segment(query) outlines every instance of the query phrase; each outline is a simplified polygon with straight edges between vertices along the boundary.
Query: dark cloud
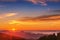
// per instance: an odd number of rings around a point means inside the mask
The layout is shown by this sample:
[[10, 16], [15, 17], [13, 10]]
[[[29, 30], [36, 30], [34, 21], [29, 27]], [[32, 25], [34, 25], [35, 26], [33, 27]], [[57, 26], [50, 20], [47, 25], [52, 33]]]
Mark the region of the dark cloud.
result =
[[60, 13], [60, 10], [53, 10], [50, 12], [56, 12]]
[[48, 15], [35, 17], [25, 17], [22, 19], [19, 20], [22, 21], [49, 21], [60, 20], [60, 14], [55, 14], [57, 15]]
[[46, 13], [49, 14], [53, 15], [52, 14], [54, 15], [55, 14], [60, 14], [60, 10], [50, 10]]
[[60, 20], [60, 14], [55, 14], [57, 15], [53, 15], [41, 16], [35, 18], [33, 19], [39, 20], [43, 20], [41, 21], [46, 20]]
[[44, 21], [55, 20], [60, 20], [60, 10], [52, 10], [48, 12], [48, 15], [44, 15], [35, 17], [23, 17], [22, 21]]

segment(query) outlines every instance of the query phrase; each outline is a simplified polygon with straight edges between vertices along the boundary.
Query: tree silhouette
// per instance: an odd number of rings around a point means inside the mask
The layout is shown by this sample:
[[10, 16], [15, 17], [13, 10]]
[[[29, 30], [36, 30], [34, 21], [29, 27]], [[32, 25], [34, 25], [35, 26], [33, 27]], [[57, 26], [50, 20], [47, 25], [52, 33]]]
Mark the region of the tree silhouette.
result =
[[57, 40], [60, 40], [60, 33], [57, 33]]
[[51, 35], [45, 36], [39, 38], [38, 40], [57, 40], [57, 38], [55, 34]]
[[39, 40], [47, 40], [47, 36], [44, 36], [38, 39]]
[[57, 39], [55, 34], [51, 35], [48, 35], [47, 40], [56, 40]]

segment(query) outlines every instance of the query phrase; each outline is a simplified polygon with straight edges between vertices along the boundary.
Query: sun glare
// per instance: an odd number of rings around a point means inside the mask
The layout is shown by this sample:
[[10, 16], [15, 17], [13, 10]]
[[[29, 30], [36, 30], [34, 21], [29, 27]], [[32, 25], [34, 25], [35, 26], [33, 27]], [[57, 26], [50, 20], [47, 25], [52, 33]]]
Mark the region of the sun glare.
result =
[[16, 29], [14, 28], [12, 28], [12, 31], [16, 31]]

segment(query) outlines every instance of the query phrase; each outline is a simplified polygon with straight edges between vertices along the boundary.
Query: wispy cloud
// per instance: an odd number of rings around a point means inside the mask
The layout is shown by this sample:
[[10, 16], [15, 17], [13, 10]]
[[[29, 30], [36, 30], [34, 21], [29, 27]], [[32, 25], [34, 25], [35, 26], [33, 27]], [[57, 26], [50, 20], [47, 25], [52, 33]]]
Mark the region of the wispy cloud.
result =
[[39, 4], [40, 3], [42, 5], [46, 6], [47, 5], [45, 0], [25, 0], [31, 2], [34, 4]]
[[40, 4], [44, 6], [47, 6], [47, 2], [49, 1], [50, 2], [60, 2], [60, 0], [26, 0], [26, 1], [31, 2], [34, 4]]
[[5, 15], [6, 17], [15, 16], [17, 14], [15, 13], [9, 13]]
[[0, 15], [0, 19], [3, 18], [7, 17], [11, 17], [17, 15], [16, 13], [8, 13], [6, 14], [2, 14]]

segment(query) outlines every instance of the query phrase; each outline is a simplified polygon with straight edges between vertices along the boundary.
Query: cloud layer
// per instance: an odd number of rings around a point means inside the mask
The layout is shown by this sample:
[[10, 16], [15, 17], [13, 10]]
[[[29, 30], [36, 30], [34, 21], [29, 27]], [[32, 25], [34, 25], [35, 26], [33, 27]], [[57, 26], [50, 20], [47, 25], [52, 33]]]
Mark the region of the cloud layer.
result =
[[60, 20], [60, 14], [56, 14], [58, 15], [49, 15], [43, 16], [33, 17], [29, 18], [31, 17], [24, 17], [24, 19], [19, 20], [22, 21], [55, 21], [53, 20], [57, 21], [55, 20]]

